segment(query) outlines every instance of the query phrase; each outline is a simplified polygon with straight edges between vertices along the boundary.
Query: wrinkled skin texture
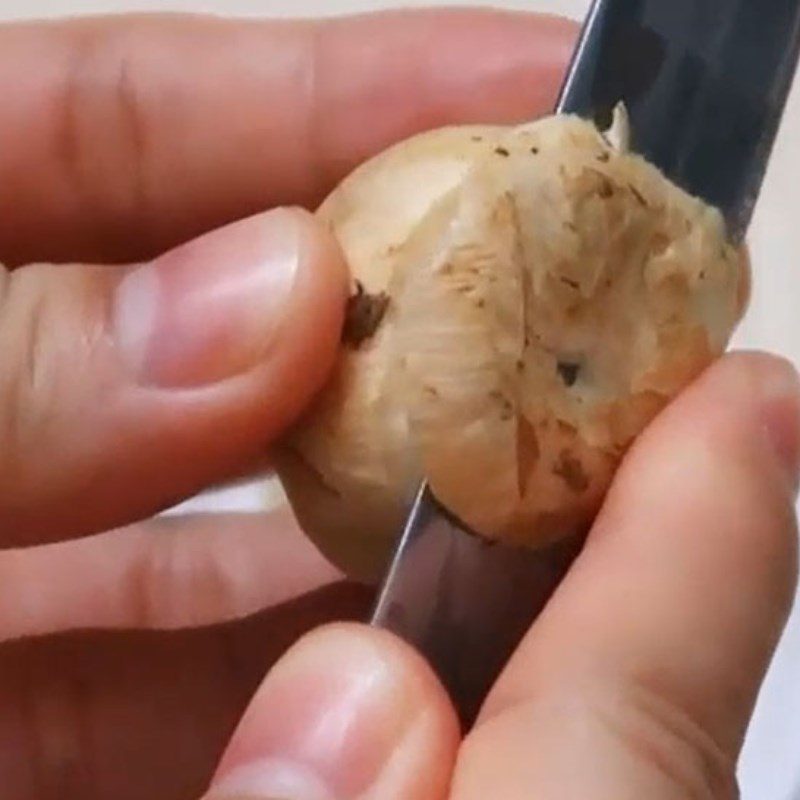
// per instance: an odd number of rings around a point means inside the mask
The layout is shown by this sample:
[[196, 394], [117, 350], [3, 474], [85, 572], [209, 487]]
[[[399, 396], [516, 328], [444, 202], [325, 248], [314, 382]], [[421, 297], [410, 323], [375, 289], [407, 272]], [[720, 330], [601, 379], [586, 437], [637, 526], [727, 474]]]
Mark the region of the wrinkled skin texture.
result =
[[723, 352], [743, 309], [744, 271], [739, 251], [727, 244], [721, 215], [668, 182], [657, 170], [578, 119], [560, 117], [516, 128], [458, 128], [432, 132], [401, 144], [365, 165], [341, 185], [318, 211], [341, 242], [354, 279], [382, 313], [370, 314], [360, 296], [358, 313], [370, 326], [344, 345], [336, 375], [310, 415], [285, 444], [277, 466], [302, 525], [329, 557], [357, 577], [375, 578], [422, 476], [427, 477], [439, 499], [476, 532], [492, 538], [536, 547], [585, 530], [598, 509], [621, 458], [637, 435], [673, 397]]

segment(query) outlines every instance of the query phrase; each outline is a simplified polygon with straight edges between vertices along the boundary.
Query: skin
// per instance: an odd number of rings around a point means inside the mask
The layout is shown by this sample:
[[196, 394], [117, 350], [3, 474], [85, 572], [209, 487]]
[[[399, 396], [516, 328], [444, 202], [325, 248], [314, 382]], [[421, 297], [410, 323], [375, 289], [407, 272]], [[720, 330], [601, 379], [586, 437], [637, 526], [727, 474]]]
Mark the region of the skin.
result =
[[[306, 542], [285, 514], [147, 520], [153, 512], [210, 484], [246, 473], [309, 402], [329, 371], [341, 329], [346, 273], [336, 246], [306, 213], [295, 208], [251, 217], [263, 208], [313, 204], [358, 161], [412, 132], [446, 122], [517, 121], [550, 109], [575, 36], [571, 24], [529, 16], [471, 12], [425, 12], [320, 23], [257, 23], [163, 16], [0, 27], [0, 257], [10, 268], [0, 276], [0, 703], [0, 782], [5, 800], [237, 797], [268, 798], [266, 765], [280, 757], [335, 797], [434, 799], [509, 798], [732, 797], [734, 764], [755, 696], [789, 610], [795, 583], [794, 497], [800, 456], [800, 403], [795, 372], [784, 361], [759, 354], [731, 356], [710, 370], [652, 426], [625, 463], [583, 555], [500, 678], [474, 730], [462, 741], [444, 691], [416, 653], [389, 635], [350, 624], [318, 628], [326, 621], [362, 618], [370, 593], [346, 583]], [[217, 231], [175, 251], [172, 247], [208, 231]], [[289, 290], [278, 278], [293, 266]]]

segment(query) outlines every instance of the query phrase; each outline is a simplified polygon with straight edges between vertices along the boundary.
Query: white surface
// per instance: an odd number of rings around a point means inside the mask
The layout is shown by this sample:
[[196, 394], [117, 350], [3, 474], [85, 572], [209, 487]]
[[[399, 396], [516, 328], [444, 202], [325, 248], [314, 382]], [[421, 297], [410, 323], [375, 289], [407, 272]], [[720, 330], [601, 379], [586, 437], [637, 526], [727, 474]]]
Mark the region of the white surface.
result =
[[[800, 211], [797, 206], [796, 189], [800, 173], [800, 97], [795, 93], [750, 238], [756, 275], [753, 307], [735, 343], [740, 347], [768, 349], [788, 356], [800, 365], [800, 264], [796, 263], [800, 247]], [[792, 621], [763, 693], [741, 768], [742, 787], [744, 800], [794, 800], [800, 781], [800, 614]], [[0, 0], [0, 17], [11, 18], [128, 10], [181, 10], [236, 14], [297, 15], [363, 11], [400, 3], [371, 0]], [[578, 18], [584, 14], [589, 0], [515, 0], [492, 3], [497, 6], [564, 13]], [[255, 493], [241, 488], [203, 499], [193, 506], [240, 508], [259, 502]], [[450, 5], [457, 3], [431, 0], [406, 0], [405, 6]], [[470, 0], [460, 0], [457, 5], [480, 5]]]

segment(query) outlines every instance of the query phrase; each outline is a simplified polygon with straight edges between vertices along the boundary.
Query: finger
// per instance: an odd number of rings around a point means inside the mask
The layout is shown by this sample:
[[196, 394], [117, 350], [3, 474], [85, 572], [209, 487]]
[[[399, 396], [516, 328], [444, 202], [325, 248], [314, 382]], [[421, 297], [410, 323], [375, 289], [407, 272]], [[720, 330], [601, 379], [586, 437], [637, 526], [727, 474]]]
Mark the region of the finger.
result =
[[22, 545], [106, 530], [141, 519], [252, 462], [274, 436], [292, 422], [327, 376], [337, 350], [346, 291], [345, 269], [335, 240], [305, 212], [283, 209], [237, 223], [147, 263], [128, 268], [30, 266], [0, 277], [0, 443], [0, 545]]
[[340, 797], [378, 800], [444, 800], [458, 741], [458, 725], [445, 693], [421, 658], [404, 644], [387, 633], [354, 626], [338, 626], [315, 632], [296, 645], [275, 667], [257, 693], [227, 749], [207, 800], [267, 800], [278, 797], [290, 797], [294, 800], [327, 800]]
[[156, 519], [104, 535], [73, 541], [0, 553], [0, 640], [86, 629], [146, 629], [167, 630], [205, 626], [241, 619], [342, 579], [340, 575], [303, 536], [290, 514], [284, 510], [270, 514], [210, 514]]
[[552, 18], [496, 12], [440, 11], [404, 12], [323, 21], [261, 22], [175, 16], [145, 16], [11, 25], [0, 28], [0, 204], [0, 259], [12, 264], [41, 260], [129, 261], [145, 258], [211, 228], [279, 204], [314, 204], [347, 170], [392, 142], [420, 130], [452, 122], [503, 122], [530, 118], [550, 109], [575, 36], [573, 24]]
[[792, 603], [796, 566], [796, 539], [793, 503], [800, 453], [800, 411], [797, 375], [787, 363], [762, 355], [736, 355], [715, 366], [658, 419], [626, 461], [581, 558], [500, 679], [462, 753], [452, 793], [457, 800], [488, 797], [557, 799], [735, 797], [734, 766], [754, 701]]
[[303, 633], [328, 621], [361, 618], [367, 610], [363, 591], [351, 585], [336, 584], [295, 599], [265, 613], [234, 624], [175, 632], [83, 632], [0, 644], [0, 782], [3, 800], [61, 799], [100, 800], [175, 800], [200, 796], [208, 784], [225, 743], [269, 666]]

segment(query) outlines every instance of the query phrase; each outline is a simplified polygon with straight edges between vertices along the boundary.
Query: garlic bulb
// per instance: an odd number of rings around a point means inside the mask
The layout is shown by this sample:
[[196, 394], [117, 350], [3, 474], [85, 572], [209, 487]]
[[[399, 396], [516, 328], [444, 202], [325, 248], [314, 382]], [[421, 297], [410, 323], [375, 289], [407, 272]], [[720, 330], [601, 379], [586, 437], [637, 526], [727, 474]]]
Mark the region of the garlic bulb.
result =
[[376, 157], [344, 181], [318, 211], [340, 240], [355, 282], [339, 365], [329, 386], [277, 454], [278, 471], [301, 525], [329, 558], [355, 576], [370, 579], [379, 574], [422, 477], [427, 478], [436, 496], [460, 519], [484, 537], [537, 547], [586, 528], [596, 513], [624, 452], [655, 414], [724, 350], [743, 309], [746, 281], [740, 252], [727, 243], [724, 222], [718, 211], [687, 195], [641, 158], [627, 152], [625, 131], [606, 138], [593, 125], [573, 117], [554, 117], [516, 128], [474, 127], [444, 129], [413, 138]]

